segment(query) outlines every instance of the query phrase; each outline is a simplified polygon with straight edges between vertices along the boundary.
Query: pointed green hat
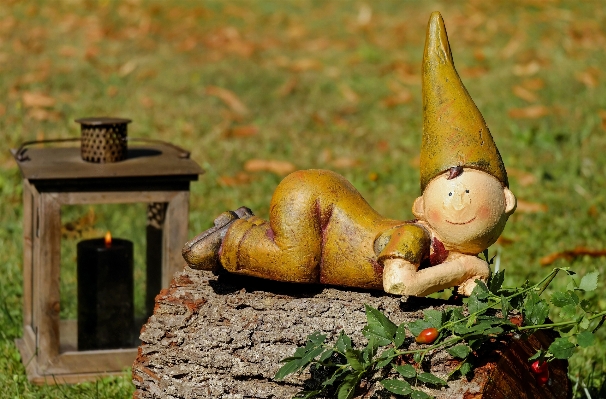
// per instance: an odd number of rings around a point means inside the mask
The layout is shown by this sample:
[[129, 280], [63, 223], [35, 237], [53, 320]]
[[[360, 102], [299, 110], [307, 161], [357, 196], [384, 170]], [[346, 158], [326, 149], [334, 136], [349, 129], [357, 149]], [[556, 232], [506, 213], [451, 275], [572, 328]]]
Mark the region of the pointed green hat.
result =
[[432, 179], [453, 167], [461, 166], [481, 170], [497, 178], [504, 186], [508, 186], [507, 174], [501, 157], [483, 117], [464, 86], [455, 68], [443, 19], [439, 12], [433, 12], [428, 23], [422, 69], [423, 121], [423, 131], [420, 160], [420, 169], [421, 191], [423, 191]]

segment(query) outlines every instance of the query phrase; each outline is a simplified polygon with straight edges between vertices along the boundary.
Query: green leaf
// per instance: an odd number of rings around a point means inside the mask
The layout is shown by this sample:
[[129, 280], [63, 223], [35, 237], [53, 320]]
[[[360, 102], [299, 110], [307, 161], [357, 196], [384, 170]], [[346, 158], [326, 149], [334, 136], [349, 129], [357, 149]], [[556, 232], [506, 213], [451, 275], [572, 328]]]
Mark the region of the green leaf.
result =
[[397, 348], [401, 347], [405, 340], [406, 336], [406, 325], [407, 324], [403, 323], [398, 326], [398, 327], [395, 334], [394, 343], [395, 348]]
[[360, 374], [348, 374], [344, 379], [338, 389], [337, 394], [337, 399], [351, 399], [354, 395], [356, 389], [360, 380]]
[[352, 342], [350, 337], [346, 335], [342, 330], [338, 338], [335, 346], [340, 353], [345, 354], [346, 350], [352, 348]]
[[385, 379], [380, 382], [383, 387], [390, 392], [400, 395], [406, 396], [412, 394], [412, 389], [409, 383], [405, 381], [392, 379]]
[[381, 368], [385, 367], [386, 365], [390, 363], [395, 355], [395, 350], [394, 348], [390, 348], [381, 353], [381, 354], [377, 360], [376, 367], [380, 369]]
[[417, 352], [413, 354], [413, 360], [418, 364], [422, 363], [423, 357], [420, 352]]
[[528, 361], [530, 361], [538, 359], [542, 357], [544, 357], [545, 351], [543, 350], [537, 350], [537, 351], [534, 355], [529, 358], [528, 357]]
[[404, 364], [404, 365], [394, 367], [396, 371], [406, 378], [414, 378], [417, 374], [416, 370], [412, 365], [408, 364]]
[[361, 352], [355, 349], [346, 349], [345, 354], [346, 358], [349, 364], [354, 370], [359, 371], [363, 371], [364, 369], [363, 363], [362, 360]]
[[429, 395], [424, 392], [417, 390], [413, 390], [410, 396], [411, 399], [427, 399], [431, 398]]
[[287, 375], [294, 373], [297, 371], [301, 368], [300, 363], [300, 359], [296, 359], [287, 362], [280, 368], [274, 377], [275, 379], [279, 381], [284, 379]]
[[478, 299], [482, 300], [486, 299], [490, 297], [490, 292], [486, 284], [481, 280], [476, 279], [475, 281], [476, 285], [473, 291], [472, 290], [472, 295], [477, 297]]
[[418, 336], [424, 329], [432, 327], [432, 326], [428, 321], [421, 319], [415, 321], [408, 324], [408, 328], [411, 332], [414, 337]]
[[589, 312], [592, 310], [592, 306], [590, 301], [585, 299], [583, 301], [582, 299], [579, 305], [585, 312]]
[[584, 331], [577, 335], [577, 341], [579, 345], [580, 346], [584, 348], [591, 346], [594, 342], [595, 340], [595, 336], [589, 331]]
[[471, 352], [471, 347], [470, 349], [467, 345], [462, 344], [455, 346], [448, 349], [447, 350], [448, 353], [457, 358], [461, 359], [465, 359]]
[[507, 317], [511, 310], [512, 309], [511, 306], [510, 302], [505, 296], [501, 295], [501, 308], [503, 316], [503, 317]]
[[295, 399], [310, 399], [314, 398], [323, 391], [319, 390], [315, 390], [313, 391], [301, 391], [295, 394], [296, 395], [292, 398]]
[[462, 376], [466, 376], [471, 372], [473, 367], [471, 363], [467, 362], [464, 362], [459, 369], [459, 373], [460, 372]]
[[308, 341], [315, 345], [319, 345], [323, 344], [327, 336], [325, 334], [321, 334], [321, 333], [317, 331], [307, 337]]
[[585, 316], [583, 316], [583, 317], [580, 323], [579, 322], [579, 327], [582, 329], [588, 329], [590, 323], [589, 319]]
[[362, 330], [363, 335], [369, 340], [369, 343], [372, 339], [376, 344], [378, 346], [386, 346], [392, 343], [392, 340], [376, 334], [375, 331], [373, 331], [369, 325], [366, 325]]
[[528, 297], [524, 306], [524, 317], [526, 324], [530, 325], [534, 325], [543, 324], [548, 315], [549, 307], [545, 300], [540, 299], [536, 292], [531, 292]]
[[436, 328], [439, 329], [442, 325], [445, 320], [445, 312], [437, 310], [432, 309], [428, 309], [423, 311], [425, 320], [430, 323], [431, 326]]
[[321, 354], [323, 352], [324, 348], [320, 346], [313, 349], [304, 356], [300, 361], [300, 367], [303, 368], [312, 361], [314, 360], [314, 358]]
[[598, 271], [594, 271], [594, 272], [587, 273], [581, 280], [578, 288], [585, 291], [594, 291], [597, 287], [597, 285], [599, 273]]
[[491, 292], [496, 295], [504, 282], [505, 270], [503, 269], [492, 275], [489, 282], [488, 287], [490, 291]]
[[569, 304], [561, 308], [560, 313], [560, 317], [565, 320], [568, 319], [573, 319], [576, 314], [577, 310], [577, 305]]
[[324, 386], [329, 386], [333, 385], [338, 379], [340, 382], [342, 375], [350, 373], [349, 369], [345, 368], [338, 368], [333, 374], [330, 379], [326, 380], [321, 384]]
[[394, 323], [389, 320], [384, 314], [377, 310], [365, 304], [368, 327], [371, 332], [380, 337], [382, 337], [391, 341], [396, 333], [397, 327]]
[[579, 298], [574, 291], [569, 291], [561, 292], [557, 291], [552, 294], [551, 301], [556, 307], [563, 307], [569, 305], [576, 306], [579, 302]]
[[561, 337], [555, 339], [553, 343], [549, 346], [548, 351], [553, 354], [555, 358], [560, 359], [567, 359], [571, 357], [575, 349], [575, 345], [571, 342], [565, 337]]
[[327, 349], [327, 350], [323, 352], [319, 359], [320, 362], [323, 362], [330, 358], [334, 352], [334, 350], [332, 349]]
[[486, 307], [486, 303], [479, 298], [475, 294], [478, 287], [477, 285], [476, 287], [472, 293], [472, 294], [466, 301], [468, 308], [469, 313], [475, 313], [480, 311]]
[[421, 373], [417, 376], [418, 380], [419, 380], [425, 383], [440, 386], [446, 386], [447, 382], [440, 378], [430, 373]]
[[365, 363], [369, 363], [375, 355], [379, 346], [376, 336], [371, 336], [369, 339], [367, 346], [365, 348], [362, 353], [363, 358]]

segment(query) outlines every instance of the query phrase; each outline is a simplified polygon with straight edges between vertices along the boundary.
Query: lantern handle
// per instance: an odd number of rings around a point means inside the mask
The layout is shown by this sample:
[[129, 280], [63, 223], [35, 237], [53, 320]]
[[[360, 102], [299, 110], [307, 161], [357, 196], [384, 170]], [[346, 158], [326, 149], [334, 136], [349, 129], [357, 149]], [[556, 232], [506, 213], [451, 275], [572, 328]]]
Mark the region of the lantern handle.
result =
[[80, 138], [65, 138], [61, 139], [52, 139], [36, 140], [23, 142], [17, 150], [11, 149], [11, 151], [16, 160], [21, 162], [26, 161], [31, 159], [26, 154], [26, 147], [36, 144], [52, 143], [59, 142], [67, 142], [80, 141]]
[[[50, 139], [27, 141], [22, 143], [17, 150], [11, 149], [11, 152], [18, 162], [22, 162], [31, 159], [26, 154], [26, 147], [36, 144], [41, 144], [63, 142], [68, 142], [81, 141], [81, 138], [65, 138], [61, 139]], [[145, 138], [137, 138], [127, 137], [126, 141], [145, 142], [162, 144], [177, 150], [179, 158], [190, 158], [190, 152], [176, 145], [162, 140]]]

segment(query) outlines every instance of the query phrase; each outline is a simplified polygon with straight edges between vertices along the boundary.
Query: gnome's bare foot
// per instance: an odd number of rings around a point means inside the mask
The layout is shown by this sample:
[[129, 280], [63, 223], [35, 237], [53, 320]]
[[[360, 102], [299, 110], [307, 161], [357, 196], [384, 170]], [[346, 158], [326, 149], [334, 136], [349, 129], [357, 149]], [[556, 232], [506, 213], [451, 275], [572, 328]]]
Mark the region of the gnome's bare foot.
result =
[[237, 219], [246, 219], [254, 215], [248, 207], [242, 207], [234, 211], [227, 211], [218, 216], [214, 221], [214, 226], [200, 234], [190, 241], [186, 243], [182, 250], [183, 257], [191, 268], [201, 270], [216, 270], [219, 266], [219, 259], [218, 252], [223, 239], [230, 225]]

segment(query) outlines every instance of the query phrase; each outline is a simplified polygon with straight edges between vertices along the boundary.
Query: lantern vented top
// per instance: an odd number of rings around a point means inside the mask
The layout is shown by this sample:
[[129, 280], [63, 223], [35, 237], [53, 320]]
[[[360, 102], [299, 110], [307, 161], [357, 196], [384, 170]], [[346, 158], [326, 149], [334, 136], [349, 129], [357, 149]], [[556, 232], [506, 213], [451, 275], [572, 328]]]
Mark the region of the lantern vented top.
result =
[[127, 124], [131, 122], [130, 119], [107, 117], [91, 117], [74, 120], [81, 125], [81, 156], [83, 160], [96, 163], [107, 163], [121, 161], [127, 158]]

